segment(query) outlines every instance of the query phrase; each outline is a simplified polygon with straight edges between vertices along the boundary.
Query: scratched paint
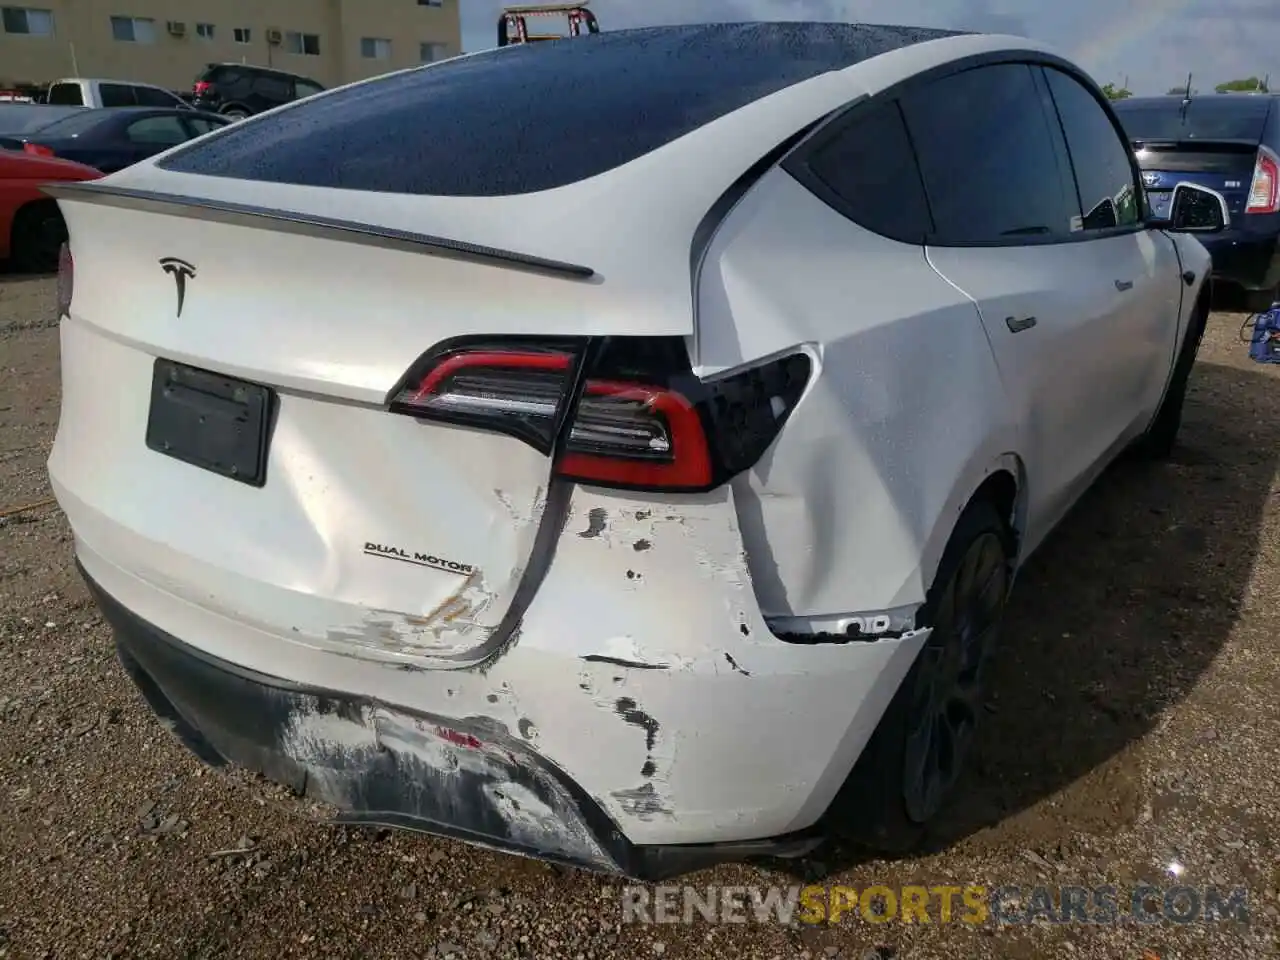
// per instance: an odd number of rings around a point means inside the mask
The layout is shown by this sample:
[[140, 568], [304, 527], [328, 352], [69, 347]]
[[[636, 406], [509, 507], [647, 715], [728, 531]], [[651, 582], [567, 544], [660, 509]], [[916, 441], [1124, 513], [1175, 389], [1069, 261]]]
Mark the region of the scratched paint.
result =
[[[477, 801], [504, 825], [507, 840], [534, 851], [601, 863], [609, 859], [577, 812], [575, 802], [551, 775], [526, 764], [523, 774], [538, 785], [539, 792], [511, 777], [512, 754], [501, 746], [462, 732], [453, 734], [457, 744], [442, 734], [443, 729], [433, 722], [378, 706], [364, 706], [339, 713], [310, 707], [293, 711], [281, 731], [282, 751], [307, 769], [309, 788], [321, 798], [343, 810], [358, 813], [369, 801], [348, 778], [349, 772], [375, 766], [381, 757], [394, 756], [394, 769], [402, 774], [397, 798], [407, 810], [423, 810], [443, 823], [468, 823], [475, 818]], [[505, 735], [505, 727], [493, 720], [471, 722], [490, 726], [495, 735]]]
[[481, 623], [481, 617], [497, 603], [481, 572], [477, 571], [469, 578], [461, 589], [433, 610], [422, 616], [383, 610], [369, 610], [361, 624], [330, 629], [326, 635], [330, 641], [387, 653], [425, 657], [459, 657], [484, 644], [496, 628]]

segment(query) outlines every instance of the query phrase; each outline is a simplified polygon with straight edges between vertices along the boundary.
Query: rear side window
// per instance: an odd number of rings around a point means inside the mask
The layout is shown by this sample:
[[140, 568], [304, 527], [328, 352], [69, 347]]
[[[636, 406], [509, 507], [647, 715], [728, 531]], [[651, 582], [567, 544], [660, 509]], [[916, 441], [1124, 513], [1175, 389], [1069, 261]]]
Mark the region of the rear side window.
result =
[[530, 193], [574, 183], [620, 166], [756, 100], [791, 85], [891, 50], [950, 34], [946, 31], [831, 23], [750, 23], [696, 25], [599, 33], [572, 41], [510, 46], [391, 75], [302, 101], [269, 122], [239, 125], [169, 157], [161, 165], [176, 171], [300, 185], [439, 196], [494, 196]]
[[137, 105], [135, 93], [135, 88], [129, 85], [109, 83], [104, 83], [99, 85], [99, 92], [103, 107], [117, 107]]
[[69, 105], [80, 106], [84, 105], [82, 90], [78, 84], [66, 83], [52, 84], [49, 89], [46, 102], [51, 105]]
[[127, 127], [126, 136], [132, 143], [145, 146], [173, 146], [191, 139], [191, 135], [178, 117], [174, 115], [164, 115], [144, 118], [133, 122]]
[[1114, 107], [1130, 141], [1241, 140], [1256, 144], [1261, 141], [1273, 99], [1266, 95], [1229, 94], [1193, 98], [1185, 104], [1179, 97], [1146, 99], [1134, 102], [1120, 101]]
[[85, 109], [48, 123], [31, 128], [44, 137], [55, 137], [62, 138], [79, 136], [94, 129], [100, 125], [112, 121], [112, 116], [99, 110]]
[[253, 93], [257, 95], [273, 101], [284, 102], [293, 99], [292, 83], [288, 80], [277, 75], [262, 74], [253, 79]]
[[1028, 240], [1066, 236], [1080, 211], [1052, 134], [1051, 121], [1029, 65], [1009, 63], [970, 69], [907, 91], [900, 102], [917, 153], [936, 232], [930, 241], [937, 244], [1015, 244]]
[[173, 107], [178, 106], [182, 103], [178, 98], [161, 89], [139, 86], [134, 88], [138, 105], [152, 107]]
[[1141, 217], [1129, 147], [1093, 94], [1074, 78], [1056, 69], [1044, 69], [1045, 75], [1061, 122], [1071, 160], [1083, 215], [1082, 223], [1084, 230], [1103, 230], [1137, 225]]
[[890, 101], [855, 109], [846, 125], [828, 142], [819, 147], [808, 160], [808, 172], [817, 182], [806, 183], [819, 196], [844, 215], [872, 231], [903, 242], [920, 243], [933, 229], [914, 152], [897, 101]]

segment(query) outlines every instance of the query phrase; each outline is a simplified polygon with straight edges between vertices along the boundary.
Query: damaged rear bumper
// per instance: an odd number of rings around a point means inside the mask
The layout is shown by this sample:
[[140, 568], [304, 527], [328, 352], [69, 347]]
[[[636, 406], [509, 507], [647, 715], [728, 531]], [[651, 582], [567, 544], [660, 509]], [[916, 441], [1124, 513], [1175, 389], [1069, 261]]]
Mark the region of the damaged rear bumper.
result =
[[339, 821], [414, 829], [508, 852], [643, 880], [657, 880], [724, 862], [759, 856], [796, 856], [814, 847], [821, 837], [815, 829], [768, 840], [705, 844], [643, 845], [630, 842], [603, 808], [558, 768], [509, 735], [500, 725], [479, 716], [462, 719], [396, 709], [362, 697], [310, 687], [247, 670], [197, 650], [138, 617], [105, 592], [81, 566], [81, 572], [114, 631], [120, 661], [152, 709], [189, 749], [209, 765], [239, 765], [339, 809]]

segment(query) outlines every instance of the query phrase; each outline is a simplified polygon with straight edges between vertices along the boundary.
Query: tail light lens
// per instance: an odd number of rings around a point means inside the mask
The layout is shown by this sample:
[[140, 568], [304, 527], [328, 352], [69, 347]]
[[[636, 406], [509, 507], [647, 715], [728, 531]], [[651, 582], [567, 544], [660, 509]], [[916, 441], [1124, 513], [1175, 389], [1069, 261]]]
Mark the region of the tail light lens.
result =
[[569, 480], [611, 487], [664, 491], [706, 491], [753, 465], [768, 449], [803, 392], [812, 369], [807, 355], [799, 353], [772, 360], [709, 383], [693, 377], [680, 338], [609, 338], [597, 342], [479, 343], [449, 347], [426, 356], [393, 395], [391, 410], [415, 417], [491, 430], [516, 437], [555, 458], [554, 473]]
[[74, 280], [74, 262], [68, 243], [63, 243], [60, 249], [59, 256], [56, 288], [57, 308], [57, 314], [59, 318], [69, 315], [69, 310], [73, 294]]
[[1247, 206], [1246, 213], [1255, 214], [1261, 213], [1272, 214], [1280, 211], [1280, 158], [1266, 147], [1260, 147], [1257, 158]]
[[47, 157], [53, 157], [56, 155], [54, 151], [46, 146], [39, 144], [27, 142], [23, 146], [24, 152], [33, 155]]
[[212, 88], [212, 83], [207, 81], [196, 81], [193, 87], [193, 94], [200, 95], [211, 92]]

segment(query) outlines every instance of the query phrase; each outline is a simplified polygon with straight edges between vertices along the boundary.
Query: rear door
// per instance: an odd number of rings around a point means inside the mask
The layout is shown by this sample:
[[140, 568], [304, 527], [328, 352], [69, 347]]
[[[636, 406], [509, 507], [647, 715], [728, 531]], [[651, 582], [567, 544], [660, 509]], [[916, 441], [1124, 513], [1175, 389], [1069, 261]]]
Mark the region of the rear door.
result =
[[1094, 256], [1099, 277], [1113, 281], [1116, 295], [1115, 339], [1103, 355], [1106, 381], [1117, 391], [1107, 399], [1116, 418], [1112, 428], [1123, 442], [1145, 427], [1160, 402], [1177, 347], [1181, 300], [1180, 263], [1172, 240], [1162, 232], [1146, 230], [1141, 200], [1142, 189], [1135, 179], [1129, 146], [1096, 94], [1071, 75], [1046, 66], [1040, 73], [1050, 92], [1067, 148], [1082, 215], [1082, 242]]
[[1114, 273], [1100, 245], [1081, 241], [1083, 215], [1052, 104], [1030, 65], [1007, 63], [964, 71], [909, 91], [900, 100], [917, 149], [935, 223], [927, 254], [936, 270], [977, 302], [1020, 433], [1020, 449], [1028, 474], [1028, 536], [1033, 542], [1064, 513], [1110, 452], [1133, 415], [1117, 408], [1116, 397], [1132, 394], [1131, 373], [1115, 362], [1114, 352], [1125, 331]]

